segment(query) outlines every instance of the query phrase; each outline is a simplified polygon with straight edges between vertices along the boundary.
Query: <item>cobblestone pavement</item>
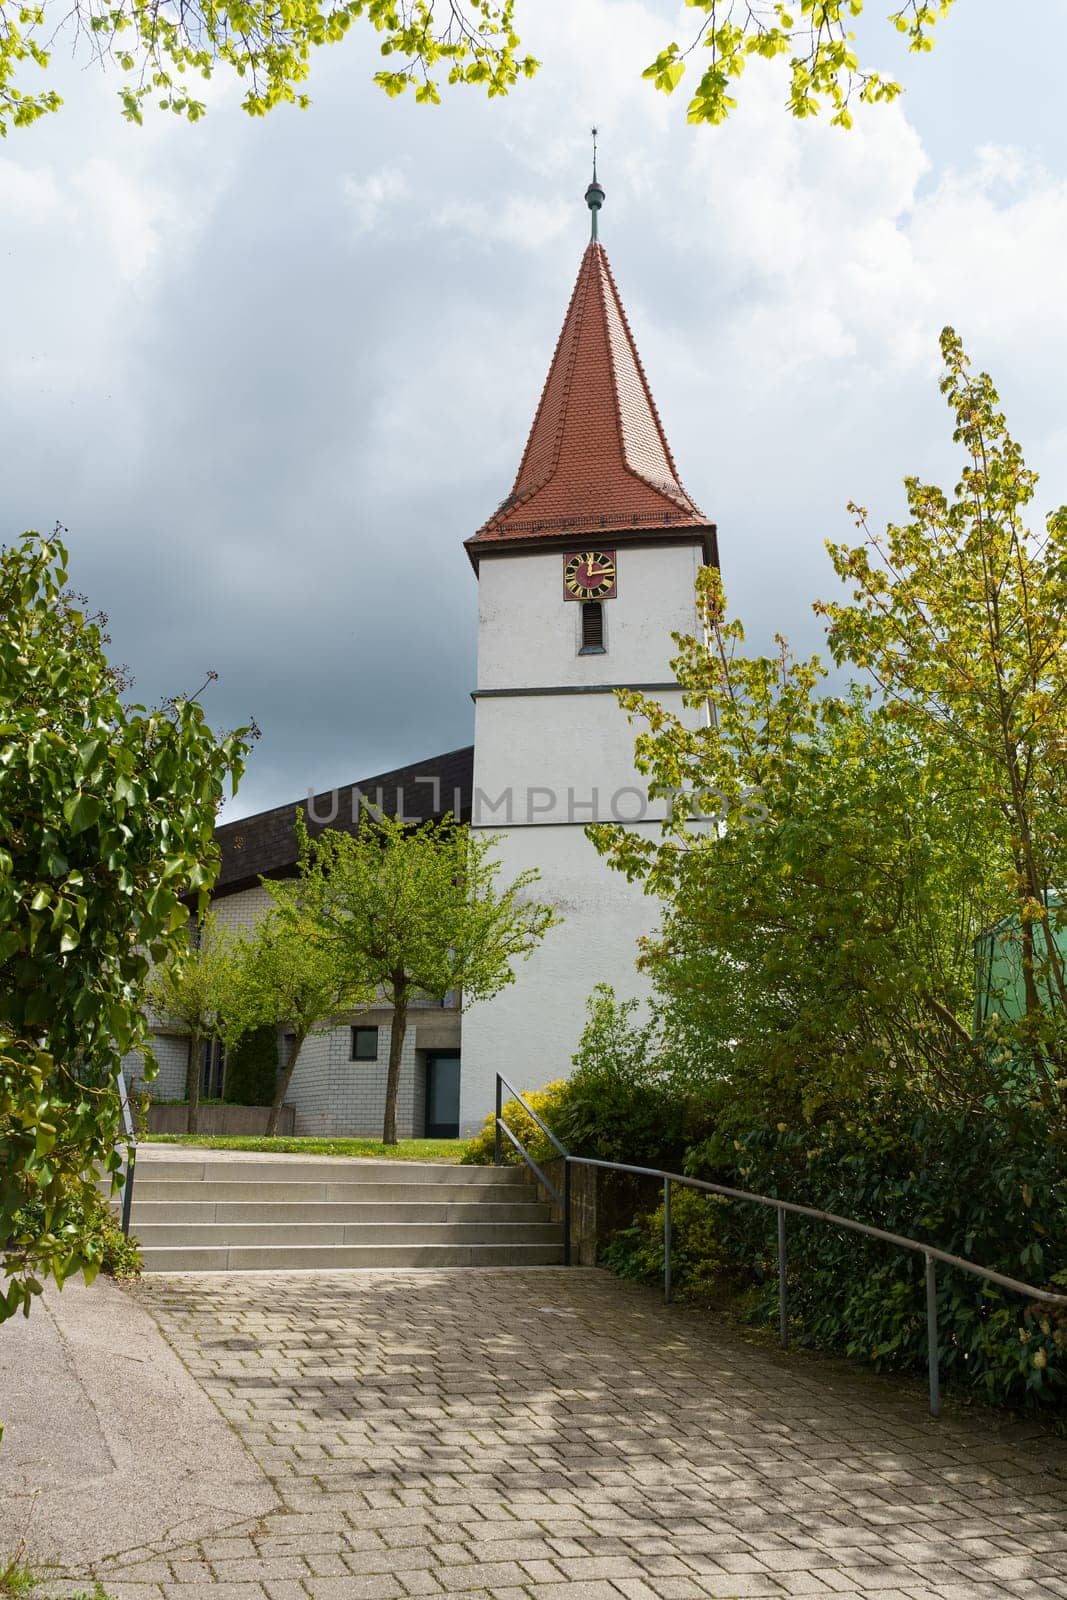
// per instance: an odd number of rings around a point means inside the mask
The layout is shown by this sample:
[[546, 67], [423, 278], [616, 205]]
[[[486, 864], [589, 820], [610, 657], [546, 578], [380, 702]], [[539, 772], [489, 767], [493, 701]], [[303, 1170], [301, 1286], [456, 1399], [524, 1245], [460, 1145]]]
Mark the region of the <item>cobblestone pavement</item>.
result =
[[779, 1354], [688, 1310], [662, 1308], [654, 1294], [595, 1271], [532, 1270], [149, 1277], [134, 1292], [275, 1484], [279, 1508], [196, 1544], [129, 1552], [94, 1569], [115, 1600], [384, 1600], [477, 1593], [505, 1600], [683, 1600], [836, 1595], [842, 1600], [993, 1600], [1067, 1597], [1067, 1467], [1067, 1450], [1001, 1437], [968, 1420], [932, 1423], [916, 1395], [833, 1364]]

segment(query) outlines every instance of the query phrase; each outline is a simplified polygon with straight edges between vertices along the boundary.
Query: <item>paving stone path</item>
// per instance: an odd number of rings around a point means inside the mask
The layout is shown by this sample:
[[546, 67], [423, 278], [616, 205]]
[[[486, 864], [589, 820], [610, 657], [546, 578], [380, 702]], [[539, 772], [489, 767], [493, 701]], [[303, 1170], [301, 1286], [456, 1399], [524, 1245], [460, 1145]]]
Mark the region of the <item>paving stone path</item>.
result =
[[195, 1276], [146, 1279], [133, 1291], [272, 1480], [279, 1509], [195, 1544], [129, 1552], [95, 1569], [115, 1600], [405, 1600], [406, 1596], [491, 1595], [497, 1600], [683, 1600], [836, 1595], [842, 1600], [992, 1600], [1067, 1597], [1067, 1448], [997, 1437], [968, 1421], [931, 1422], [915, 1395], [829, 1364], [775, 1353], [684, 1309], [663, 1309], [654, 1294], [592, 1270], [542, 1270]]

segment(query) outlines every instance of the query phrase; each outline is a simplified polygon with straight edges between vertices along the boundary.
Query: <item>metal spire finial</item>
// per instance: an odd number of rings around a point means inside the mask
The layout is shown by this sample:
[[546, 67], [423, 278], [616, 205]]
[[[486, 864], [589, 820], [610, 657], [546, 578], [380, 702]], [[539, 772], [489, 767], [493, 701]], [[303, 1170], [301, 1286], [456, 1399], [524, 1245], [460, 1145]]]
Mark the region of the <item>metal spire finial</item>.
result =
[[594, 125], [592, 129], [593, 151], [593, 174], [592, 181], [585, 192], [585, 199], [591, 213], [591, 240], [596, 241], [598, 237], [598, 213], [605, 200], [605, 192], [599, 183], [597, 175], [597, 129]]

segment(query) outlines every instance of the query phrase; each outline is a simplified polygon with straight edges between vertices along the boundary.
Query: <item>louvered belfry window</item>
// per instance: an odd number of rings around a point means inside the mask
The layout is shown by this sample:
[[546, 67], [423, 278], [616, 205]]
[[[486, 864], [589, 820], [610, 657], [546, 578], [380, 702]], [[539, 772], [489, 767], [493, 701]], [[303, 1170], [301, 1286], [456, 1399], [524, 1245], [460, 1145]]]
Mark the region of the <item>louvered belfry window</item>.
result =
[[582, 650], [603, 650], [604, 646], [603, 607], [599, 601], [589, 601], [582, 604]]

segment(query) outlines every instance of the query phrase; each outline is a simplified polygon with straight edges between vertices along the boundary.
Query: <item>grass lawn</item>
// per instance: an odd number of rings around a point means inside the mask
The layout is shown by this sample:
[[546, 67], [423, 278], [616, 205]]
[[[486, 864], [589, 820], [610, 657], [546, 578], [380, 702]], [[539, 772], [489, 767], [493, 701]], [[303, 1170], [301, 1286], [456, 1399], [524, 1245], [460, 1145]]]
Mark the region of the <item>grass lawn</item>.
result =
[[221, 1150], [249, 1151], [266, 1153], [361, 1157], [405, 1161], [458, 1162], [466, 1149], [467, 1141], [459, 1139], [450, 1140], [418, 1139], [401, 1140], [394, 1146], [385, 1146], [378, 1140], [367, 1138], [278, 1137], [171, 1134], [156, 1134], [148, 1137], [144, 1142]]

